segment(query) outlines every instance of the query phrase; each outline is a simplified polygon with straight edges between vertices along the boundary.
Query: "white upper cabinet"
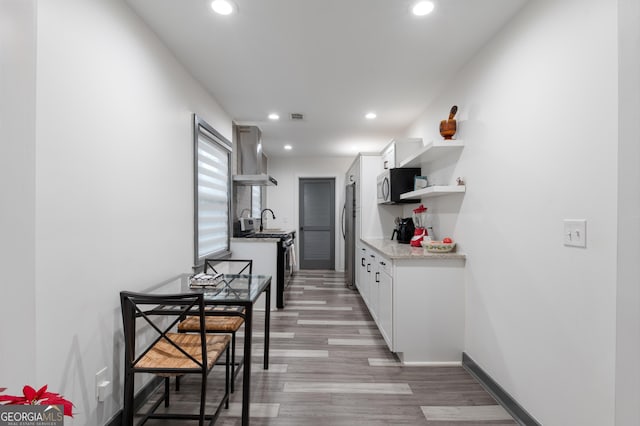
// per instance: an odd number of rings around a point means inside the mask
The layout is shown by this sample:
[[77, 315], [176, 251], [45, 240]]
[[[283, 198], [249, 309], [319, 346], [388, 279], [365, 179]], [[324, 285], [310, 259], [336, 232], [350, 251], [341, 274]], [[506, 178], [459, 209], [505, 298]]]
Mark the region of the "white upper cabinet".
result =
[[387, 169], [391, 169], [401, 167], [410, 167], [401, 165], [402, 160], [413, 155], [422, 148], [422, 139], [418, 138], [412, 138], [408, 139], [394, 139], [383, 149], [381, 155], [383, 168], [381, 172]]

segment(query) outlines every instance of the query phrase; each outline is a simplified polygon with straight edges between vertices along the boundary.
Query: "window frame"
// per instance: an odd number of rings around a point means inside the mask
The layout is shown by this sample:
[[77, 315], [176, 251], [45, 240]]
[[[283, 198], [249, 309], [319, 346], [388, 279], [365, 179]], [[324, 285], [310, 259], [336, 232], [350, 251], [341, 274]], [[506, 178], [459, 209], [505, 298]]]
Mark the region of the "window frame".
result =
[[[232, 143], [225, 137], [211, 126], [204, 120], [196, 114], [193, 114], [193, 186], [194, 196], [193, 200], [194, 212], [194, 267], [200, 267], [204, 265], [204, 259], [213, 258], [219, 259], [229, 257], [231, 254], [230, 248], [231, 230], [232, 186], [232, 172], [231, 168], [232, 158]], [[207, 253], [201, 256], [199, 254], [199, 238], [200, 234], [199, 230], [200, 226], [199, 221], [199, 185], [198, 174], [199, 152], [198, 147], [201, 135], [210, 143], [216, 145], [227, 152], [227, 197], [226, 222], [227, 234], [226, 247], [224, 250]]]

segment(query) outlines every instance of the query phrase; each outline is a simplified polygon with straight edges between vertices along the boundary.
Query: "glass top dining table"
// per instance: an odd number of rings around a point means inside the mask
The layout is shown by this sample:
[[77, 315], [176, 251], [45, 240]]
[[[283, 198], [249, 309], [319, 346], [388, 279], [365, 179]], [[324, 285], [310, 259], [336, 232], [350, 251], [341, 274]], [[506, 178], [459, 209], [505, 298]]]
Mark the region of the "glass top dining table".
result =
[[264, 370], [268, 369], [269, 363], [269, 345], [271, 282], [271, 276], [252, 274], [224, 274], [221, 281], [216, 286], [206, 287], [194, 287], [190, 285], [190, 274], [182, 274], [177, 279], [155, 288], [151, 293], [175, 292], [177, 290], [183, 293], [203, 293], [206, 306], [241, 306], [245, 310], [228, 310], [220, 311], [220, 315], [234, 315], [241, 316], [245, 323], [244, 337], [242, 403], [242, 426], [249, 426], [249, 415], [251, 379], [252, 341], [253, 314], [255, 304], [261, 294], [265, 293], [264, 344]]

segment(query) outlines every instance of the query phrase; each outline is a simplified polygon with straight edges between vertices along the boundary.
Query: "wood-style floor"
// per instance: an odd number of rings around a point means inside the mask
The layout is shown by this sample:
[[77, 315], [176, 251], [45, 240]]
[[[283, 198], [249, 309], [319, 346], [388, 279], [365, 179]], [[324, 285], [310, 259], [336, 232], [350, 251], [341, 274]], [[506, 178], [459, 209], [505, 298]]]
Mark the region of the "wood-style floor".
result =
[[[251, 425], [314, 426], [442, 425], [512, 425], [517, 424], [462, 367], [402, 367], [388, 349], [358, 293], [345, 288], [343, 274], [332, 271], [299, 271], [288, 291], [286, 309], [271, 313], [270, 370], [262, 370], [263, 312], [256, 313], [254, 339], [251, 404]], [[170, 408], [198, 412], [199, 378], [184, 377], [181, 383], [181, 392], [173, 395]], [[240, 426], [241, 372], [236, 382], [236, 391], [231, 397], [231, 408], [223, 411], [216, 424], [227, 426]], [[216, 367], [209, 378], [208, 399], [213, 400], [218, 397], [224, 367]], [[191, 422], [148, 420], [147, 425], [195, 424]], [[241, 333], [237, 338], [241, 349]]]

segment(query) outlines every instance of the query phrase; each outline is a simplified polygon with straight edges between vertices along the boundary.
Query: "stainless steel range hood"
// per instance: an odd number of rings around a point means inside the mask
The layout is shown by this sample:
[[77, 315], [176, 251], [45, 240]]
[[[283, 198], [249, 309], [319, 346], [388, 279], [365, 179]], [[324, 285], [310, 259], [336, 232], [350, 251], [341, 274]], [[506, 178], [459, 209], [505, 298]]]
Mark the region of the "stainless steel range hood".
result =
[[239, 174], [233, 176], [233, 180], [236, 185], [257, 186], [273, 186], [277, 185], [277, 180], [266, 174], [267, 164], [267, 160], [262, 151], [261, 136], [261, 130], [256, 126], [234, 125], [234, 137], [237, 143], [238, 169]]

